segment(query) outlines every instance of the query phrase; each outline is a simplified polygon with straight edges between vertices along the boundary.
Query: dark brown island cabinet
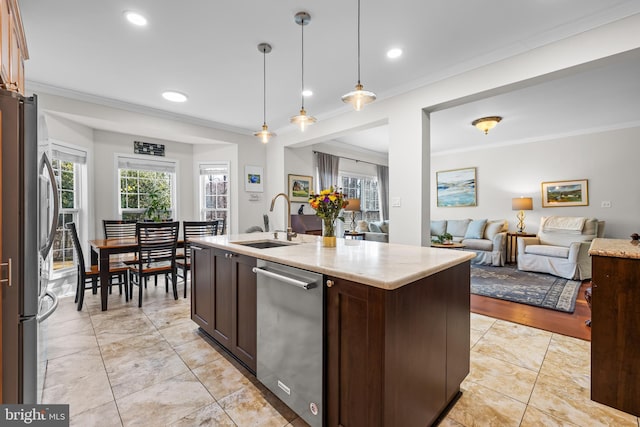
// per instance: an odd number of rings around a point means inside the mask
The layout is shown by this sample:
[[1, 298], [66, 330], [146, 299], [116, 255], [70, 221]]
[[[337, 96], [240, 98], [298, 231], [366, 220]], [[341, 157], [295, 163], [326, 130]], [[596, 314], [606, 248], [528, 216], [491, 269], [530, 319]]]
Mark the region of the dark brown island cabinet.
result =
[[191, 317], [203, 330], [242, 362], [255, 373], [256, 365], [256, 276], [251, 270], [256, 266], [256, 258], [224, 250], [204, 246], [192, 245], [191, 281], [192, 285]]
[[596, 401], [640, 417], [640, 259], [592, 255], [592, 302], [591, 373], [591, 399]]
[[[432, 425], [460, 392], [460, 384], [469, 372], [470, 342], [470, 265], [468, 261], [393, 290], [387, 290], [331, 276], [324, 275], [325, 307], [325, 425], [331, 427], [420, 427]], [[255, 372], [256, 360], [256, 277], [251, 268], [257, 264], [255, 258], [216, 248], [192, 244], [192, 319], [207, 333]]]

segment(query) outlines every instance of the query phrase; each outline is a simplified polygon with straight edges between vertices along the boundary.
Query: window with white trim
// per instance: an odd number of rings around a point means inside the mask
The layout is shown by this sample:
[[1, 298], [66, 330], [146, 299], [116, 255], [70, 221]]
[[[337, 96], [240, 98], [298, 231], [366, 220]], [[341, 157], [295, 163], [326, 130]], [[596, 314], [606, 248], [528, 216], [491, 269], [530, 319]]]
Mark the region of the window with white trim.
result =
[[200, 220], [207, 220], [224, 219], [226, 232], [230, 229], [229, 218], [230, 196], [229, 163], [208, 163], [199, 165], [200, 187]]
[[347, 199], [354, 198], [360, 199], [361, 210], [360, 215], [356, 213], [356, 217], [369, 221], [379, 221], [379, 201], [377, 177], [352, 174], [345, 172], [341, 172], [339, 176], [339, 181], [341, 185], [343, 193], [346, 195]]
[[166, 206], [166, 218], [175, 218], [175, 196], [176, 163], [171, 161], [134, 158], [135, 157], [118, 156], [118, 180], [119, 184], [118, 195], [118, 208], [121, 219], [134, 219], [138, 220], [145, 219], [145, 213], [150, 204], [150, 194], [155, 192], [159, 198]]
[[74, 222], [78, 226], [80, 209], [81, 169], [85, 167], [87, 154], [83, 151], [60, 145], [52, 144], [52, 165], [58, 190], [59, 211], [58, 222], [52, 249], [52, 261], [51, 268], [53, 272], [59, 273], [67, 269], [71, 269], [75, 266], [74, 257], [74, 249], [71, 236], [64, 224]]

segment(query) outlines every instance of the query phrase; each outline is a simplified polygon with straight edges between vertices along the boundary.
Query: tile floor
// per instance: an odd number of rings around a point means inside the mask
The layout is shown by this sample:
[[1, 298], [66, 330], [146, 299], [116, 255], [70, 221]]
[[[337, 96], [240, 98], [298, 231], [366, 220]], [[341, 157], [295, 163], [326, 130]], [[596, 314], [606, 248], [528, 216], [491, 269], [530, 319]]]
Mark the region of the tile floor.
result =
[[[43, 397], [44, 403], [69, 403], [72, 426], [307, 426], [241, 366], [200, 333], [189, 317], [189, 299], [173, 300], [163, 286], [149, 287], [141, 309], [137, 307], [137, 296], [128, 305], [115, 289], [109, 300], [109, 311], [100, 312], [99, 296], [87, 293], [83, 310], [77, 313], [72, 298], [63, 298], [48, 325], [48, 366]], [[462, 386], [463, 395], [442, 422], [441, 426], [640, 426], [638, 418], [596, 403], [589, 399], [590, 343], [583, 341], [488, 317], [471, 314], [471, 372]]]

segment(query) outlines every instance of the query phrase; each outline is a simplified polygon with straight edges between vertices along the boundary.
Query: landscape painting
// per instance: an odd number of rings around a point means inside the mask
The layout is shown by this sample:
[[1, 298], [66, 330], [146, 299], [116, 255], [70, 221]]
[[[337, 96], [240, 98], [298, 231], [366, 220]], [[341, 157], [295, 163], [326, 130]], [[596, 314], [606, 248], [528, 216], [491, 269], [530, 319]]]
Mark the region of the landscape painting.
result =
[[588, 180], [583, 180], [544, 182], [542, 184], [542, 207], [586, 206], [588, 206]]
[[313, 179], [311, 176], [307, 176], [288, 174], [289, 197], [291, 202], [308, 202], [313, 186]]
[[468, 207], [477, 205], [476, 198], [476, 168], [460, 169], [436, 172], [437, 194], [437, 207]]

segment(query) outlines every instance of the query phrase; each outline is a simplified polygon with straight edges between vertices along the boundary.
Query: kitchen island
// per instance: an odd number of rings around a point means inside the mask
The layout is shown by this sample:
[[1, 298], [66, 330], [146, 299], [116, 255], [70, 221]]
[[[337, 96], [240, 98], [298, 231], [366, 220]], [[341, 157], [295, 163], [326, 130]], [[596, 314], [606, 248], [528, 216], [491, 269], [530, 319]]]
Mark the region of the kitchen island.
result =
[[253, 233], [239, 235], [208, 237], [193, 240], [192, 277], [192, 319], [253, 371], [261, 354], [256, 352], [256, 275], [253, 271], [260, 259], [323, 274], [324, 316], [323, 356], [324, 360], [324, 404], [320, 409], [326, 426], [423, 426], [433, 424], [460, 392], [460, 384], [469, 372], [469, 262], [474, 254], [460, 251], [363, 241], [339, 239], [336, 248], [323, 248], [320, 237], [301, 235], [288, 242], [282, 237], [275, 242], [272, 233]]

